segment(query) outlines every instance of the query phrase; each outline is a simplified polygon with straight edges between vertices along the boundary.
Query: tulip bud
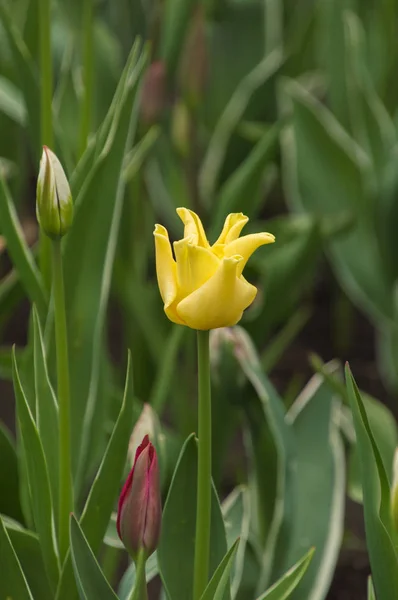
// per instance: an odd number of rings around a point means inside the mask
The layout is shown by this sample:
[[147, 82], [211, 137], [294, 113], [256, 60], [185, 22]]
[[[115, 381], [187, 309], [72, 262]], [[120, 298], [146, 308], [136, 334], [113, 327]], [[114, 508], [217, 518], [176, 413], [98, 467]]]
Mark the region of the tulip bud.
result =
[[391, 491], [391, 513], [394, 527], [396, 532], [398, 533], [398, 447], [395, 451], [393, 463], [393, 473]]
[[62, 237], [69, 229], [72, 223], [73, 215], [73, 203], [70, 188], [62, 166], [55, 154], [48, 148], [44, 145], [42, 157], [40, 163], [40, 169], [37, 184], [37, 190], [36, 213], [39, 224], [41, 228], [49, 237], [54, 238]]
[[124, 486], [119, 499], [117, 521], [117, 529], [119, 537], [134, 560], [137, 559], [139, 551], [143, 549], [148, 558], [157, 547], [159, 541], [161, 525], [161, 509], [160, 486], [158, 463], [156, 451], [147, 434], [136, 451], [134, 464]]
[[135, 425], [132, 433], [130, 437], [128, 452], [128, 462], [131, 468], [134, 463], [137, 450], [145, 436], [148, 436], [150, 441], [154, 444], [159, 454], [160, 451], [159, 446], [159, 438], [161, 434], [160, 422], [156, 413], [150, 404], [144, 403], [141, 413]]

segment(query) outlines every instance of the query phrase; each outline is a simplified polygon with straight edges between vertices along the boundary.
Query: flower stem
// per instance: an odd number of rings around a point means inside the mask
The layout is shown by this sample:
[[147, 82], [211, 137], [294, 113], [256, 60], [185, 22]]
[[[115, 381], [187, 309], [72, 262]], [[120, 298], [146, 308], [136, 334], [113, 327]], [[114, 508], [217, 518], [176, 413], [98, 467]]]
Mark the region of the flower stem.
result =
[[72, 494], [71, 463], [70, 422], [70, 399], [69, 366], [67, 333], [64, 288], [61, 243], [61, 239], [52, 240], [53, 274], [54, 298], [55, 326], [57, 371], [59, 414], [59, 519], [58, 523], [59, 549], [61, 564], [69, 548], [69, 516], [73, 507]]
[[94, 60], [93, 51], [93, 0], [84, 0], [83, 5], [82, 43], [83, 53], [83, 72], [84, 90], [81, 111], [80, 138], [80, 146], [79, 150], [81, 156], [86, 148], [91, 126], [91, 118], [93, 91]]
[[209, 343], [209, 331], [197, 331], [198, 360], [198, 466], [196, 530], [194, 576], [194, 600], [199, 600], [208, 582], [210, 543], [211, 509], [211, 399], [210, 376]]
[[144, 549], [142, 548], [139, 552], [137, 560], [135, 564], [136, 566], [136, 571], [135, 584], [130, 596], [128, 600], [148, 600], [147, 588], [146, 579], [145, 569], [146, 559], [146, 554]]
[[[40, 0], [39, 4], [40, 58], [41, 84], [41, 144], [54, 148], [52, 110], [53, 79], [52, 64], [51, 37], [51, 0]], [[40, 236], [40, 250], [39, 254], [41, 270], [46, 289], [50, 291], [51, 283], [51, 243], [49, 238], [42, 232]]]

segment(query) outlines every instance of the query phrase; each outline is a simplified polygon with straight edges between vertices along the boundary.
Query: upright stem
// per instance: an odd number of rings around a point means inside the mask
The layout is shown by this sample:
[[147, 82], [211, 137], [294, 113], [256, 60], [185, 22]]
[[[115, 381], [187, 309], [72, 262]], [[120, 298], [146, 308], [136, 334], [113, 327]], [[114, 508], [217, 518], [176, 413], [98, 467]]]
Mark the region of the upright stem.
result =
[[211, 399], [210, 376], [209, 343], [209, 331], [197, 331], [198, 360], [198, 466], [196, 530], [194, 576], [194, 600], [199, 600], [208, 582], [210, 543], [211, 509]]
[[79, 150], [81, 156], [85, 151], [91, 127], [91, 119], [93, 92], [94, 61], [93, 54], [93, 0], [84, 0], [83, 7], [82, 39], [83, 57], [83, 74], [84, 90], [81, 111], [80, 146]]
[[[51, 0], [39, 0], [40, 57], [41, 85], [41, 144], [49, 146], [52, 150], [54, 147], [52, 113], [53, 80], [52, 63], [51, 38]], [[47, 290], [51, 289], [51, 243], [49, 238], [41, 231], [40, 240], [40, 252], [39, 254], [41, 271]]]
[[69, 516], [73, 507], [72, 494], [71, 465], [70, 420], [70, 399], [68, 350], [63, 271], [62, 265], [61, 240], [52, 240], [53, 270], [55, 326], [56, 348], [59, 415], [59, 520], [58, 525], [60, 562], [65, 558], [69, 545]]
[[145, 570], [146, 559], [146, 555], [144, 549], [141, 549], [138, 556], [136, 563], [136, 571], [135, 584], [130, 596], [129, 595], [129, 600], [148, 600], [147, 588]]

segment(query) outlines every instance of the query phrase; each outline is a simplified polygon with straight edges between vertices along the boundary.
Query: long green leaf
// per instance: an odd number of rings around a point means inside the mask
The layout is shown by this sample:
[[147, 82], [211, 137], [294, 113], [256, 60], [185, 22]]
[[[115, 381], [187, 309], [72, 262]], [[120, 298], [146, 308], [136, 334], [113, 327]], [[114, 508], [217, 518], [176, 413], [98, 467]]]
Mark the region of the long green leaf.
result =
[[0, 513], [13, 518], [22, 523], [24, 522], [19, 496], [19, 488], [18, 461], [16, 452], [11, 435], [3, 424], [0, 422], [0, 454], [1, 458], [0, 467]]
[[57, 401], [48, 375], [45, 348], [39, 318], [36, 310], [34, 306], [33, 311], [33, 326], [34, 332], [33, 336], [34, 372], [36, 404], [36, 422], [45, 456], [50, 484], [53, 503], [54, 514], [58, 516], [58, 489], [59, 469], [58, 454], [59, 436], [58, 413]]
[[288, 598], [299, 583], [304, 575], [308, 567], [314, 553], [314, 549], [310, 549], [305, 556], [301, 559], [268, 590], [256, 600], [285, 600]]
[[53, 600], [53, 595], [47, 576], [39, 542], [38, 536], [32, 532], [23, 528], [16, 522], [3, 516], [3, 522], [10, 540], [18, 559], [32, 595], [35, 599], [46, 600]]
[[206, 205], [210, 206], [216, 190], [221, 170], [230, 138], [242, 117], [254, 92], [278, 71], [283, 61], [281, 51], [277, 48], [267, 56], [249, 73], [240, 82], [228, 103], [217, 124], [202, 164], [199, 177], [200, 195]]
[[228, 551], [214, 573], [204, 592], [201, 597], [201, 600], [223, 600], [225, 592], [229, 583], [230, 574], [235, 556], [239, 544], [239, 540], [238, 538]]
[[0, 516], [0, 562], [1, 566], [0, 589], [0, 597], [5, 599], [12, 598], [20, 600], [34, 600], [29, 588], [17, 557], [6, 530], [4, 526], [2, 518]]
[[4, 27], [10, 47], [15, 67], [15, 70], [18, 75], [20, 87], [24, 97], [28, 120], [28, 125], [31, 139], [31, 143], [34, 155], [38, 161], [40, 154], [40, 92], [38, 76], [33, 60], [25, 43], [15, 24], [15, 21], [3, 2], [0, 5], [0, 18]]
[[[105, 535], [122, 477], [125, 464], [129, 440], [133, 425], [133, 387], [131, 356], [129, 352], [124, 395], [122, 405], [110, 439], [100, 466], [86, 502], [80, 522], [82, 528], [93, 551], [97, 552]], [[57, 600], [72, 600], [76, 595], [76, 589], [74, 583], [70, 555], [68, 555], [63, 567], [62, 573], [56, 596]]]
[[71, 551], [73, 566], [80, 597], [81, 600], [117, 600], [117, 597], [105, 577], [76, 518], [72, 514], [70, 524]]
[[348, 365], [346, 365], [346, 382], [353, 415], [358, 447], [361, 470], [365, 524], [368, 548], [376, 597], [386, 600], [395, 600], [398, 596], [398, 559], [393, 539], [390, 534], [393, 530], [390, 511], [390, 497], [389, 480], [382, 461], [381, 456], [370, 427], [366, 411], [354, 379]]
[[49, 479], [45, 457], [39, 434], [22, 388], [14, 353], [13, 358], [13, 372], [14, 388], [16, 399], [18, 420], [24, 451], [31, 494], [32, 508], [35, 525], [39, 536], [43, 557], [48, 577], [53, 589], [55, 589], [59, 575], [59, 567], [57, 551], [55, 545], [54, 519]]
[[[158, 564], [161, 577], [168, 596], [174, 600], [185, 600], [191, 596], [194, 564], [197, 482], [197, 448], [194, 434], [190, 434], [183, 446], [175, 470], [163, 512], [161, 538], [158, 550]], [[217, 496], [213, 487], [210, 556], [209, 572], [211, 577], [227, 551], [224, 525], [220, 507]], [[231, 598], [228, 591], [226, 598]]]
[[96, 140], [92, 166], [83, 182], [76, 199], [76, 210], [73, 227], [67, 237], [65, 251], [65, 282], [69, 315], [69, 326], [71, 345], [74, 349], [70, 360], [71, 382], [71, 404], [73, 464], [77, 493], [81, 489], [87, 469], [98, 461], [102, 453], [104, 443], [102, 423], [105, 417], [105, 393], [99, 384], [103, 357], [103, 340], [106, 311], [111, 281], [113, 264], [122, 212], [125, 184], [122, 174], [126, 153], [130, 150], [134, 134], [138, 108], [138, 94], [141, 78], [146, 60], [146, 53], [141, 53], [135, 45], [128, 61], [122, 80], [123, 86], [117, 90], [110, 114], [106, 119]]
[[[324, 600], [333, 577], [340, 550], [344, 528], [345, 482], [345, 456], [338, 423], [338, 419], [340, 407], [334, 396], [334, 392], [321, 375], [315, 375], [309, 382], [290, 409], [287, 418], [291, 424], [296, 438], [297, 458], [297, 474], [294, 504], [293, 531], [283, 563], [282, 572], [299, 558], [305, 550], [315, 546], [316, 552], [306, 576], [291, 596], [291, 600]], [[335, 362], [325, 366], [329, 373], [335, 372], [339, 365]]]
[[19, 277], [31, 302], [36, 304], [39, 313], [41, 318], [45, 318], [47, 307], [47, 298], [42, 279], [31, 252], [25, 240], [8, 188], [0, 171], [0, 213], [1, 231], [6, 240], [8, 250], [13, 263], [14, 267], [18, 272]]

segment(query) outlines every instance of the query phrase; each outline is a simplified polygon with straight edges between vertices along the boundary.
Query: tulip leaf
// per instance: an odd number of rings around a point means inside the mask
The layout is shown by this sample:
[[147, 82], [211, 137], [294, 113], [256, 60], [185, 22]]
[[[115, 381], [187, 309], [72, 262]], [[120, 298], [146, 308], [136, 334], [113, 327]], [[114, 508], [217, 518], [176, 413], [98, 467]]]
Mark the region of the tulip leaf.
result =
[[183, 45], [187, 35], [187, 30], [194, 5], [196, 0], [166, 0], [164, 6], [164, 10], [162, 22], [160, 49], [160, 56], [167, 66], [167, 72], [171, 77], [177, 67], [179, 62]]
[[257, 514], [253, 514], [253, 520], [259, 533], [259, 542], [264, 546], [263, 571], [258, 583], [258, 590], [265, 589], [273, 571], [281, 561], [284, 549], [289, 542], [295, 494], [296, 476], [294, 467], [295, 461], [295, 442], [292, 427], [286, 422], [283, 402], [263, 372], [255, 348], [248, 338], [251, 348], [237, 357], [241, 367], [255, 391], [257, 395], [245, 395], [243, 405], [248, 424], [250, 450], [253, 460], [254, 489], [257, 503]]
[[[285, 550], [283, 560], [274, 574], [274, 578], [279, 577], [289, 566], [295, 562], [311, 547], [316, 547], [316, 552], [306, 575], [289, 598], [293, 600], [325, 600], [334, 572], [341, 546], [344, 528], [345, 484], [345, 456], [338, 422], [340, 407], [335, 397], [335, 393], [323, 376], [317, 374], [312, 378], [291, 407], [287, 417], [295, 435], [297, 456], [295, 493], [291, 535], [288, 546]], [[340, 365], [333, 361], [324, 367], [329, 374], [335, 372]]]
[[239, 539], [237, 539], [228, 551], [220, 563], [213, 575], [204, 592], [201, 597], [201, 600], [223, 600], [225, 592], [230, 580], [230, 574], [235, 556], [239, 543]]
[[[240, 486], [234, 490], [224, 501], [222, 505], [222, 509], [227, 539], [228, 548], [232, 547], [236, 539], [239, 538], [239, 544], [234, 561], [231, 578], [231, 594], [234, 599], [237, 595], [245, 575], [245, 567], [248, 557], [246, 552], [248, 540], [250, 532], [251, 514], [251, 507], [249, 490], [245, 486]], [[246, 587], [249, 582], [245, 582]]]
[[20, 125], [24, 125], [26, 120], [26, 107], [20, 91], [10, 80], [3, 76], [0, 76], [0, 111], [6, 115], [11, 119]]
[[6, 240], [7, 248], [13, 263], [14, 267], [18, 273], [21, 282], [31, 302], [35, 303], [41, 318], [44, 318], [47, 310], [47, 298], [42, 279], [31, 252], [27, 244], [12, 200], [4, 178], [0, 169], [0, 217], [2, 232]]
[[[130, 600], [131, 591], [134, 587], [136, 570], [134, 562], [133, 561], [125, 572], [121, 580], [118, 590], [118, 596], [120, 600]], [[156, 550], [149, 558], [146, 563], [145, 567], [146, 573], [146, 579], [147, 583], [151, 581], [159, 572], [157, 562], [157, 555]]]
[[[197, 485], [197, 447], [194, 434], [191, 434], [184, 443], [177, 463], [163, 512], [161, 537], [158, 549], [158, 565], [163, 584], [166, 589], [168, 597], [174, 600], [185, 600], [191, 596], [194, 568]], [[226, 553], [227, 547], [223, 519], [217, 495], [213, 486], [212, 505], [210, 555], [209, 574], [211, 578]], [[229, 599], [230, 595], [228, 590], [225, 597]]]
[[217, 123], [202, 164], [199, 177], [200, 195], [205, 204], [210, 206], [214, 197], [229, 142], [232, 134], [239, 122], [242, 118], [254, 92], [276, 73], [282, 65], [283, 60], [282, 53], [276, 49], [264, 58], [248, 73], [242, 79], [231, 96]]
[[[122, 477], [125, 464], [129, 440], [133, 425], [133, 387], [131, 356], [129, 352], [123, 402], [108, 445], [87, 499], [80, 522], [83, 531], [93, 551], [97, 552], [105, 535]], [[63, 567], [62, 573], [57, 592], [56, 600], [73, 600], [76, 591], [73, 576], [70, 555], [68, 555]]]
[[13, 374], [18, 420], [24, 451], [31, 497], [33, 517], [38, 534], [48, 577], [54, 590], [57, 583], [59, 574], [58, 558], [55, 543], [54, 519], [49, 479], [45, 457], [39, 434], [22, 387], [14, 354], [13, 354]]
[[28, 118], [28, 124], [33, 152], [37, 159], [39, 159], [40, 137], [40, 92], [39, 83], [33, 60], [20, 32], [17, 28], [11, 12], [6, 8], [4, 3], [0, 3], [0, 18], [6, 33], [15, 67], [15, 73], [18, 75], [20, 88], [24, 97], [26, 110]]
[[146, 52], [140, 53], [139, 45], [135, 44], [129, 58], [109, 112], [95, 140], [94, 150], [90, 145], [82, 160], [84, 165], [92, 163], [76, 195], [74, 222], [65, 242], [65, 276], [66, 304], [69, 308], [69, 328], [72, 351], [70, 364], [71, 380], [72, 463], [77, 495], [81, 492], [87, 470], [98, 464], [105, 442], [102, 424], [106, 415], [106, 386], [100, 386], [104, 356], [104, 325], [112, 275], [112, 271], [122, 213], [125, 185], [122, 175], [126, 153], [130, 151], [135, 131], [138, 109], [138, 92], [143, 71], [146, 61]]
[[285, 600], [290, 597], [290, 596], [303, 577], [310, 563], [315, 550], [313, 548], [308, 551], [306, 555], [302, 558], [288, 571], [270, 588], [267, 591], [257, 598], [257, 600]]
[[366, 534], [373, 581], [376, 597], [386, 600], [393, 600], [398, 597], [398, 559], [394, 542], [390, 534], [393, 530], [393, 526], [390, 511], [390, 491], [389, 480], [376, 442], [370, 426], [365, 406], [348, 365], [346, 365], [346, 383], [352, 411], [358, 447], [363, 494], [364, 513]]
[[[48, 580], [44, 564], [38, 537], [35, 533], [25, 529], [13, 520], [3, 516], [3, 522], [10, 540], [23, 572], [30, 590], [34, 598], [42, 600], [53, 600], [53, 595]], [[0, 562], [3, 566], [1, 559]]]
[[0, 465], [0, 513], [12, 518], [22, 523], [24, 522], [19, 496], [19, 486], [18, 461], [14, 443], [10, 434], [4, 425], [0, 422], [0, 454], [1, 458]]
[[112, 589], [101, 569], [76, 518], [72, 514], [70, 522], [70, 528], [71, 550], [73, 567], [78, 588], [79, 594], [81, 600], [117, 600], [117, 596]]
[[2, 518], [0, 516], [0, 560], [1, 566], [0, 589], [0, 597], [6, 599], [8, 598], [22, 600], [34, 600], [22, 570], [21, 566], [4, 525]]
[[34, 332], [33, 337], [34, 371], [36, 403], [36, 422], [45, 455], [53, 502], [54, 514], [58, 515], [58, 488], [59, 470], [58, 453], [59, 437], [58, 410], [57, 401], [48, 374], [44, 342], [38, 315], [35, 306], [33, 309], [33, 328]]
[[375, 594], [371, 577], [369, 577], [368, 580], [368, 589], [367, 600], [376, 600]]
[[266, 132], [261, 140], [255, 145], [253, 149], [247, 157], [232, 174], [220, 190], [212, 219], [211, 233], [210, 237], [216, 239], [220, 230], [221, 232], [225, 218], [229, 213], [238, 212], [241, 207], [245, 206], [245, 214], [251, 218], [256, 207], [253, 203], [261, 191], [261, 185], [266, 165], [271, 161], [276, 152], [281, 128], [281, 123], [277, 123]]
[[285, 82], [281, 97], [282, 109], [291, 115], [290, 124], [282, 136], [282, 145], [285, 167], [284, 172], [289, 201], [296, 210], [330, 218], [339, 214], [352, 214], [353, 224], [349, 231], [332, 239], [327, 246], [337, 276], [348, 295], [374, 318], [393, 318], [393, 296], [387, 273], [371, 223], [373, 215], [369, 196], [370, 192], [366, 185], [371, 169], [371, 162], [366, 154], [342, 128], [340, 124], [324, 105], [311, 95], [296, 81], [290, 80]]

